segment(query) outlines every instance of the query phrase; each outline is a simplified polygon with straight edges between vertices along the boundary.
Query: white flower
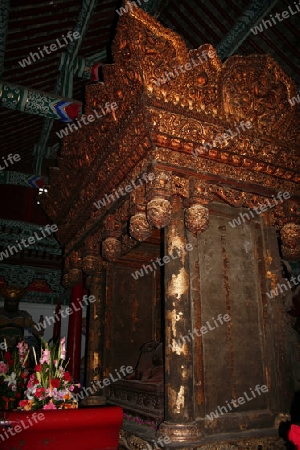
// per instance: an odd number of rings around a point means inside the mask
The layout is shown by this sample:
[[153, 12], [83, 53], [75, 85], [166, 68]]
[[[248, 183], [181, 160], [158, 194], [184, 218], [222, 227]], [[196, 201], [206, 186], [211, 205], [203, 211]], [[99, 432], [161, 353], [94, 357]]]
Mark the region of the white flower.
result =
[[11, 385], [16, 385], [17, 383], [16, 377], [16, 373], [14, 372], [12, 372], [11, 375], [7, 375], [4, 381], [8, 383], [9, 388]]

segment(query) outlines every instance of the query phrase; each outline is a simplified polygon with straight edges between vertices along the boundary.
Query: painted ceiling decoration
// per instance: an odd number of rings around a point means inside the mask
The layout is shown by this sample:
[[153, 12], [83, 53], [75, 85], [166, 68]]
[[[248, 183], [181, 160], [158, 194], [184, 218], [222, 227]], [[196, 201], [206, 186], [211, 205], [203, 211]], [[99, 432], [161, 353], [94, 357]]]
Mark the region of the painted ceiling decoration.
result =
[[41, 234], [42, 226], [40, 226], [26, 222], [23, 222], [11, 220], [0, 219], [0, 247], [3, 249], [9, 246], [16, 245], [16, 242], [21, 242], [22, 239], [29, 240], [27, 239], [33, 236], [38, 236], [35, 243], [30, 244], [29, 248], [31, 251], [34, 250], [51, 255], [61, 255], [62, 251], [60, 246], [52, 234], [45, 237]]
[[[2, 287], [7, 285], [12, 286], [16, 285], [25, 289], [26, 289], [26, 293], [21, 301], [28, 302], [48, 303], [55, 304], [58, 300], [62, 303], [68, 303], [70, 293], [61, 286], [61, 270], [56, 270], [46, 269], [23, 265], [0, 264], [0, 286]], [[37, 281], [43, 284], [43, 288], [38, 290]], [[45, 291], [45, 286], [49, 286], [49, 292]], [[33, 282], [35, 286], [34, 290], [29, 287], [33, 288]]]
[[47, 182], [47, 177], [35, 175], [30, 175], [18, 172], [10, 171], [0, 171], [0, 184], [8, 184], [20, 186], [29, 187], [36, 189], [41, 189]]
[[276, 4], [279, 0], [255, 0], [251, 2], [251, 3], [239, 18], [231, 30], [227, 34], [221, 42], [216, 48], [219, 58], [222, 59], [227, 58], [232, 55], [238, 49], [251, 33], [251, 28], [256, 26], [271, 10]]

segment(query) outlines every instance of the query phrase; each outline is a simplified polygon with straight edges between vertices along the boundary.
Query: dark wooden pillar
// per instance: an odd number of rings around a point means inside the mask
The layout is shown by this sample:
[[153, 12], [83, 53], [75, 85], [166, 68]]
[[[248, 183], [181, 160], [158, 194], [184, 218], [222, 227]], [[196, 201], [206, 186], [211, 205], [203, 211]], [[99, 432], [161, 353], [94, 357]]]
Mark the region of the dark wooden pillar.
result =
[[103, 379], [103, 353], [105, 345], [104, 344], [104, 324], [105, 320], [104, 315], [104, 304], [105, 306], [104, 295], [105, 291], [104, 286], [105, 280], [104, 269], [101, 269], [95, 274], [87, 278], [87, 288], [89, 289], [89, 293], [96, 298], [95, 302], [89, 304], [88, 315], [87, 357], [86, 358], [86, 387], [92, 388], [95, 394], [86, 397], [84, 403], [89, 404], [100, 404], [104, 403], [103, 390], [99, 388], [99, 383], [97, 386], [97, 381], [101, 382]]
[[165, 284], [165, 421], [160, 425], [158, 434], [168, 436], [173, 442], [197, 440], [201, 434], [198, 426], [194, 421], [193, 362], [192, 345], [186, 340], [179, 341], [181, 336], [187, 335], [192, 329], [192, 311], [190, 297], [189, 262], [189, 243], [187, 239], [187, 232], [184, 225], [184, 211], [181, 198], [177, 196], [172, 201], [173, 210], [171, 223], [165, 228], [164, 250], [165, 254], [164, 258]]
[[71, 297], [71, 304], [73, 308], [72, 313], [69, 318], [68, 335], [68, 339], [67, 352], [69, 360], [68, 370], [69, 370], [74, 380], [78, 383], [80, 376], [81, 345], [82, 323], [82, 310], [81, 303], [83, 295], [83, 282], [81, 281], [72, 288]]

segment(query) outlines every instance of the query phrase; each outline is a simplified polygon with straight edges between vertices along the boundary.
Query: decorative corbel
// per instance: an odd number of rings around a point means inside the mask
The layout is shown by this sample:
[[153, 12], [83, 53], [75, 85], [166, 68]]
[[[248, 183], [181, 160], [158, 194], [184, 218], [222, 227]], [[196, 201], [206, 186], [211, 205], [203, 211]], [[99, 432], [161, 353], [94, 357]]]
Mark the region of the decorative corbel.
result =
[[201, 233], [208, 228], [209, 224], [209, 210], [207, 206], [212, 199], [212, 195], [211, 190], [209, 185], [204, 182], [200, 180], [191, 180], [191, 195], [189, 200], [187, 203], [191, 205], [186, 209], [185, 214], [185, 226], [192, 234], [196, 235]]
[[67, 256], [64, 261], [64, 273], [62, 281], [63, 288], [64, 286], [66, 289], [70, 289], [72, 286], [69, 277], [70, 262], [70, 258], [71, 257]]
[[286, 223], [281, 229], [280, 234], [282, 242], [282, 246], [281, 246], [283, 258], [289, 261], [293, 261], [300, 258], [300, 225], [293, 223]]
[[300, 258], [300, 206], [299, 202], [294, 199], [289, 199], [283, 203], [283, 207], [284, 217], [281, 221], [282, 226], [280, 231], [280, 235], [282, 243], [281, 249], [283, 258], [289, 261], [293, 261]]
[[133, 191], [130, 195], [130, 214], [133, 214], [130, 219], [129, 226], [129, 232], [132, 238], [136, 239], [137, 241], [142, 242], [152, 235], [152, 225], [148, 221], [146, 215], [146, 207], [145, 188], [144, 184]]
[[82, 257], [80, 252], [79, 251], [75, 251], [70, 255], [70, 259], [69, 262], [70, 268], [68, 272], [68, 280], [72, 287], [73, 286], [74, 286], [82, 281]]
[[159, 229], [163, 228], [168, 225], [171, 219], [172, 212], [172, 208], [171, 204], [169, 200], [172, 194], [172, 172], [161, 171], [154, 171], [155, 175], [155, 179], [149, 182], [147, 186], [147, 199], [151, 199], [150, 200], [147, 205], [147, 221], [153, 226]]
[[105, 217], [104, 223], [105, 232], [103, 233], [106, 238], [102, 243], [102, 256], [109, 261], [113, 261], [121, 256], [121, 243], [118, 238], [122, 235], [122, 230], [121, 223], [116, 220], [114, 215], [110, 214]]
[[101, 265], [100, 248], [100, 244], [97, 236], [93, 235], [93, 236], [90, 235], [86, 237], [85, 242], [83, 253], [83, 257], [82, 268], [86, 275], [92, 275], [100, 269]]

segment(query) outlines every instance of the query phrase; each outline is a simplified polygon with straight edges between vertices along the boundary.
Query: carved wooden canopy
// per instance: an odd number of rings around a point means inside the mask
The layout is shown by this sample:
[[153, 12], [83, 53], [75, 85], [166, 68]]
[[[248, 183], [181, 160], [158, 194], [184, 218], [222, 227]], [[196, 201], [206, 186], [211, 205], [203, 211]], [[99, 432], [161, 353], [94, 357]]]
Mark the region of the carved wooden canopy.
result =
[[[170, 219], [170, 196], [181, 195], [186, 209], [186, 225], [191, 232], [198, 233], [207, 227], [209, 212], [208, 204], [213, 201], [225, 202], [233, 206], [251, 208], [262, 204], [280, 192], [290, 192], [291, 198], [271, 209], [273, 226], [281, 229], [287, 258], [300, 257], [299, 186], [300, 104], [291, 105], [289, 99], [297, 95], [296, 85], [269, 55], [232, 56], [223, 65], [212, 46], [204, 45], [194, 50], [188, 50], [180, 36], [165, 28], [139, 8], [129, 8], [129, 12], [120, 18], [113, 49], [115, 64], [104, 67], [104, 83], [88, 85], [86, 89], [86, 116], [94, 115], [104, 109], [106, 102], [118, 104], [116, 109], [71, 133], [64, 140], [58, 167], [50, 169], [50, 185], [41, 202], [48, 215], [58, 227], [57, 237], [65, 249], [67, 269], [77, 270], [78, 259], [88, 255], [96, 259], [85, 260], [86, 270], [92, 272], [102, 240], [102, 256], [112, 260], [149, 236], [153, 227], [162, 228]], [[155, 173], [155, 179], [146, 178], [145, 173]], [[97, 208], [95, 204], [104, 198], [106, 202]], [[239, 130], [238, 136], [232, 136], [233, 132]]]

